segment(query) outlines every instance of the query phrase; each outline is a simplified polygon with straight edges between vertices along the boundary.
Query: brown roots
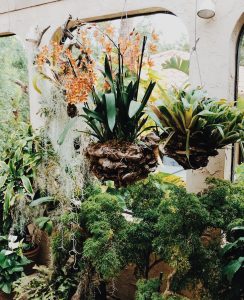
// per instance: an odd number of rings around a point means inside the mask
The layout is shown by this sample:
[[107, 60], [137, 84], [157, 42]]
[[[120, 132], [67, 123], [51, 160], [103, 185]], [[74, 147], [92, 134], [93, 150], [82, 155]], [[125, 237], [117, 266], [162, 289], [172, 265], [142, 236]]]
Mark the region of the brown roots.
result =
[[197, 169], [208, 166], [209, 158], [211, 156], [215, 156], [219, 153], [216, 149], [210, 150], [206, 150], [202, 148], [192, 147], [191, 146], [189, 160], [186, 154], [186, 151], [180, 150], [178, 150], [172, 147], [165, 147], [164, 152], [164, 154], [172, 158], [176, 161], [185, 169]]
[[158, 147], [158, 139], [153, 133], [143, 138], [138, 144], [126, 141], [111, 140], [104, 143], [97, 143], [89, 145], [87, 149], [87, 155], [90, 161], [92, 171], [98, 179], [103, 181], [110, 180], [114, 181], [116, 187], [126, 186], [135, 182], [138, 180], [146, 178], [150, 172], [154, 172], [158, 164], [156, 155], [156, 151]]

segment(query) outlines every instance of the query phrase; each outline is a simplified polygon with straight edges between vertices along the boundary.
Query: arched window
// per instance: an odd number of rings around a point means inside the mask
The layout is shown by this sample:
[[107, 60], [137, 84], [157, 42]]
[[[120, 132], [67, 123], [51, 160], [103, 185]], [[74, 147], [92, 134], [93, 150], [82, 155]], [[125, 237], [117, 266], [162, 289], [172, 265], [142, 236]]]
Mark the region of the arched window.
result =
[[[236, 104], [239, 109], [244, 109], [244, 24], [239, 35], [237, 45], [236, 66], [236, 77], [235, 92], [235, 96]], [[232, 168], [233, 178], [234, 178], [235, 169], [238, 164], [244, 163], [244, 145], [242, 144], [240, 145], [236, 145], [233, 154]]]

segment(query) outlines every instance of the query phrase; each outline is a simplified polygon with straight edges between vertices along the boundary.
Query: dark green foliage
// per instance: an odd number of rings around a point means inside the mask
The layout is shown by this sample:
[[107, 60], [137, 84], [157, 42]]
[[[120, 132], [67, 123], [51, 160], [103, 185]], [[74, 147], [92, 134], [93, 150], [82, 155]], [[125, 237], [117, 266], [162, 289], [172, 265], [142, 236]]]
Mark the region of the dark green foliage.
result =
[[217, 227], [222, 229], [226, 231], [228, 225], [234, 220], [238, 218], [244, 218], [244, 186], [243, 182], [232, 183], [228, 181], [216, 179], [212, 178], [207, 180], [209, 186], [207, 190], [203, 194], [200, 198], [200, 200], [207, 210], [211, 213], [211, 217], [209, 225], [213, 227]]
[[136, 300], [163, 300], [163, 298], [160, 294], [159, 292], [160, 286], [160, 280], [158, 279], [152, 279], [148, 280], [142, 279], [137, 281], [137, 287]]
[[[220, 227], [225, 234], [227, 228], [243, 224], [243, 185], [239, 182], [235, 184], [220, 180], [209, 180], [210, 187], [201, 195], [187, 193], [185, 189], [164, 182], [164, 174], [156, 173], [151, 175], [146, 179], [124, 188], [117, 189], [110, 185], [101, 187], [97, 184], [87, 186], [84, 192], [80, 208], [64, 215], [55, 221], [60, 225], [53, 235], [52, 243], [55, 271], [52, 279], [55, 283], [58, 277], [67, 278], [63, 271], [63, 267], [73, 271], [77, 284], [81, 284], [84, 292], [81, 296], [85, 299], [93, 299], [95, 291], [101, 282], [108, 283], [118, 275], [126, 265], [131, 263], [135, 265], [135, 274], [138, 279], [136, 300], [148, 299], [154, 300], [165, 299], [185, 299], [173, 293], [179, 293], [184, 289], [196, 289], [196, 299], [209, 300], [233, 300], [229, 296], [228, 283], [222, 271], [221, 246], [218, 239], [211, 238], [206, 244], [203, 239], [206, 229], [213, 227]], [[152, 267], [162, 261], [169, 264], [175, 271], [169, 282], [169, 289], [170, 293], [164, 296], [159, 293], [159, 280], [147, 280]], [[122, 214], [125, 206], [130, 210], [133, 218], [128, 223]], [[73, 237], [75, 237], [76, 264], [74, 257]], [[198, 284], [202, 285], [201, 289], [197, 291]]]
[[25, 269], [23, 267], [30, 263], [30, 262], [26, 257], [22, 256], [16, 252], [10, 251], [5, 249], [0, 251], [0, 291], [2, 291], [7, 294], [10, 294], [12, 290], [12, 285], [14, 281], [21, 277], [22, 273]]
[[200, 238], [205, 228], [206, 228], [209, 215], [207, 211], [201, 205], [200, 201], [195, 195], [187, 193], [184, 189], [174, 188], [174, 191], [171, 191], [160, 207], [160, 216], [157, 227], [159, 235], [156, 239], [154, 244], [162, 259], [168, 262], [180, 272], [183, 274], [189, 269], [189, 257], [194, 254], [194, 251], [201, 246]]
[[113, 278], [123, 268], [123, 258], [120, 253], [121, 241], [124, 237], [124, 230], [127, 224], [125, 220], [121, 214], [122, 210], [116, 197], [105, 193], [91, 197], [86, 201], [82, 203], [80, 214], [81, 226], [87, 233], [88, 238], [84, 241], [83, 254], [83, 258], [89, 261], [103, 279]]
[[0, 218], [2, 226], [0, 228], [0, 233], [8, 234], [8, 231], [12, 224], [11, 212], [14, 208], [16, 201], [24, 201], [31, 202], [35, 195], [33, 187], [34, 178], [36, 173], [37, 167], [41, 162], [44, 155], [44, 150], [41, 144], [40, 137], [33, 132], [32, 128], [29, 124], [19, 123], [19, 127], [18, 131], [14, 131], [8, 138], [8, 140], [0, 154]]
[[229, 237], [229, 241], [224, 247], [222, 251], [223, 259], [223, 265], [224, 263], [223, 272], [225, 277], [228, 281], [229, 288], [227, 288], [225, 294], [227, 294], [229, 299], [234, 300], [239, 299], [243, 299], [244, 295], [244, 226], [237, 226], [230, 229]]
[[124, 255], [129, 262], [135, 263], [137, 267], [136, 272], [138, 277], [147, 278], [150, 268], [150, 256], [153, 251], [153, 241], [159, 234], [156, 226], [160, 213], [158, 209], [166, 194], [167, 189], [169, 189], [171, 185], [163, 184], [159, 174], [150, 175], [146, 180], [140, 181], [120, 191], [123, 196], [127, 206], [132, 212], [135, 221], [130, 224], [127, 228], [127, 243], [124, 249]]
[[137, 281], [137, 290], [135, 300], [184, 300], [188, 299], [184, 297], [179, 295], [171, 294], [173, 295], [168, 295], [166, 296], [161, 293], [160, 292], [160, 286], [161, 284], [159, 279], [151, 279], [147, 280], [143, 279], [141, 279]]

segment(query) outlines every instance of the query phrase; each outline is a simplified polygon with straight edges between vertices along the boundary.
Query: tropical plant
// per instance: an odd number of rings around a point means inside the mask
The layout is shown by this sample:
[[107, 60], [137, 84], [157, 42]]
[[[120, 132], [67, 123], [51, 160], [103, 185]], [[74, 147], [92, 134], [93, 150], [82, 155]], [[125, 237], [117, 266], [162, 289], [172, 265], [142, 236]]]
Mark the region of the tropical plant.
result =
[[62, 275], [60, 273], [53, 281], [53, 270], [45, 266], [38, 267], [34, 267], [36, 274], [29, 276], [24, 276], [15, 281], [13, 287], [14, 285], [15, 299], [18, 300], [24, 300], [28, 299], [33, 300], [39, 300], [44, 299], [53, 300], [57, 299], [64, 300], [70, 299], [75, 290], [77, 283], [77, 274], [74, 274], [74, 272], [69, 272]]
[[149, 114], [163, 131], [162, 138], [165, 142], [164, 151], [167, 155], [173, 158], [185, 168], [196, 169], [207, 165], [209, 156], [214, 156], [218, 153], [217, 149], [223, 148], [227, 145], [238, 142], [244, 139], [244, 114], [225, 100], [217, 100], [207, 97], [206, 93], [199, 89], [187, 91], [188, 90], [178, 90], [174, 89], [166, 93], [162, 90], [162, 99], [157, 106], [152, 105]]
[[148, 118], [144, 113], [144, 109], [149, 99], [155, 83], [150, 82], [141, 101], [138, 100], [140, 80], [146, 41], [146, 37], [143, 38], [141, 55], [138, 56], [139, 64], [135, 80], [130, 77], [126, 79], [126, 73], [124, 69], [123, 56], [121, 52], [120, 46], [116, 46], [118, 53], [118, 69], [115, 75], [113, 73], [113, 66], [110, 64], [108, 56], [105, 57], [104, 70], [104, 77], [109, 86], [107, 93], [100, 96], [93, 89], [93, 108], [87, 103], [85, 103], [83, 118], [85, 118], [88, 125], [92, 130], [91, 135], [97, 138], [100, 143], [93, 144], [88, 147], [87, 152], [91, 162], [92, 169], [96, 176], [103, 180], [113, 180], [117, 186], [125, 185], [141, 178], [145, 178], [150, 171], [155, 170], [157, 163], [153, 149], [158, 147], [154, 136], [147, 136], [143, 142], [141, 139], [141, 144], [137, 143], [139, 137], [144, 131], [149, 129], [148, 127], [144, 128]]
[[[41, 145], [40, 137], [35, 134], [30, 126], [22, 123], [20, 126], [21, 130], [13, 133], [10, 137], [4, 148], [4, 150], [1, 154], [0, 169], [0, 193], [1, 197], [0, 204], [0, 217], [3, 223], [3, 228], [1, 228], [2, 233], [8, 234], [9, 229], [12, 225], [12, 219], [14, 207], [22, 203], [31, 202], [35, 195], [33, 187], [33, 183], [37, 167], [40, 163], [44, 154], [44, 150]], [[21, 226], [23, 231], [25, 230], [26, 223]], [[17, 213], [17, 218], [20, 218], [22, 214]], [[18, 223], [18, 219], [14, 221]], [[25, 220], [27, 223], [29, 220]], [[22, 219], [19, 223], [23, 221]], [[21, 228], [19, 228], [20, 232]]]
[[124, 72], [123, 57], [118, 47], [118, 60], [119, 69], [114, 79], [113, 68], [109, 61], [108, 56], [105, 57], [104, 70], [104, 76], [109, 85], [110, 93], [102, 94], [100, 97], [94, 90], [92, 91], [94, 109], [90, 109], [89, 104], [85, 104], [83, 117], [85, 118], [87, 123], [92, 130], [92, 134], [101, 142], [112, 140], [120, 140], [132, 142], [136, 140], [143, 131], [143, 127], [147, 120], [144, 113], [144, 109], [149, 99], [155, 84], [156, 83], [150, 82], [141, 101], [138, 100], [138, 95], [143, 57], [146, 43], [146, 39], [144, 36], [140, 60], [140, 64], [137, 76], [134, 81], [130, 81], [130, 78], [127, 78]]
[[208, 178], [206, 181], [209, 187], [204, 191], [200, 197], [200, 200], [203, 205], [211, 214], [211, 218], [209, 226], [216, 228], [221, 228], [225, 232], [226, 232], [230, 223], [234, 220], [243, 218], [244, 214], [244, 201], [243, 203], [244, 188], [243, 181], [231, 183], [230, 181], [217, 179], [213, 178]]
[[5, 249], [4, 249], [0, 251], [0, 291], [1, 291], [7, 294], [10, 294], [12, 290], [12, 285], [14, 281], [21, 277], [22, 274], [24, 270], [24, 266], [25, 266], [31, 262], [26, 258], [17, 252], [16, 251], [12, 251]]
[[181, 58], [182, 57], [176, 56], [174, 56], [162, 64], [163, 69], [174, 69], [182, 72], [187, 75], [189, 75], [189, 60]]
[[223, 266], [223, 272], [229, 283], [230, 287], [226, 292], [228, 295], [228, 299], [242, 299], [244, 296], [243, 278], [244, 274], [244, 226], [237, 226], [230, 229], [229, 237], [230, 239], [228, 243], [227, 243], [222, 250], [224, 268]]

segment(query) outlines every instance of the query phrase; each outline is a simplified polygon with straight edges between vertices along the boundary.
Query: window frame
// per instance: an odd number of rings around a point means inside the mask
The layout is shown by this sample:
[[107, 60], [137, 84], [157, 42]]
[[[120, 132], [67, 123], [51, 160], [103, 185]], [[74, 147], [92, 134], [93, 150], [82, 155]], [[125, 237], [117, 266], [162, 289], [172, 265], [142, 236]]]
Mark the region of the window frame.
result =
[[[237, 102], [239, 91], [239, 78], [240, 58], [240, 53], [241, 43], [244, 38], [244, 24], [243, 24], [239, 33], [237, 40], [236, 46], [235, 65], [235, 75], [234, 94], [234, 98], [236, 104], [236, 100]], [[232, 147], [231, 167], [231, 180], [234, 181], [234, 177], [235, 173], [236, 162], [240, 163], [241, 161], [241, 153], [237, 150], [236, 145], [233, 144]]]

